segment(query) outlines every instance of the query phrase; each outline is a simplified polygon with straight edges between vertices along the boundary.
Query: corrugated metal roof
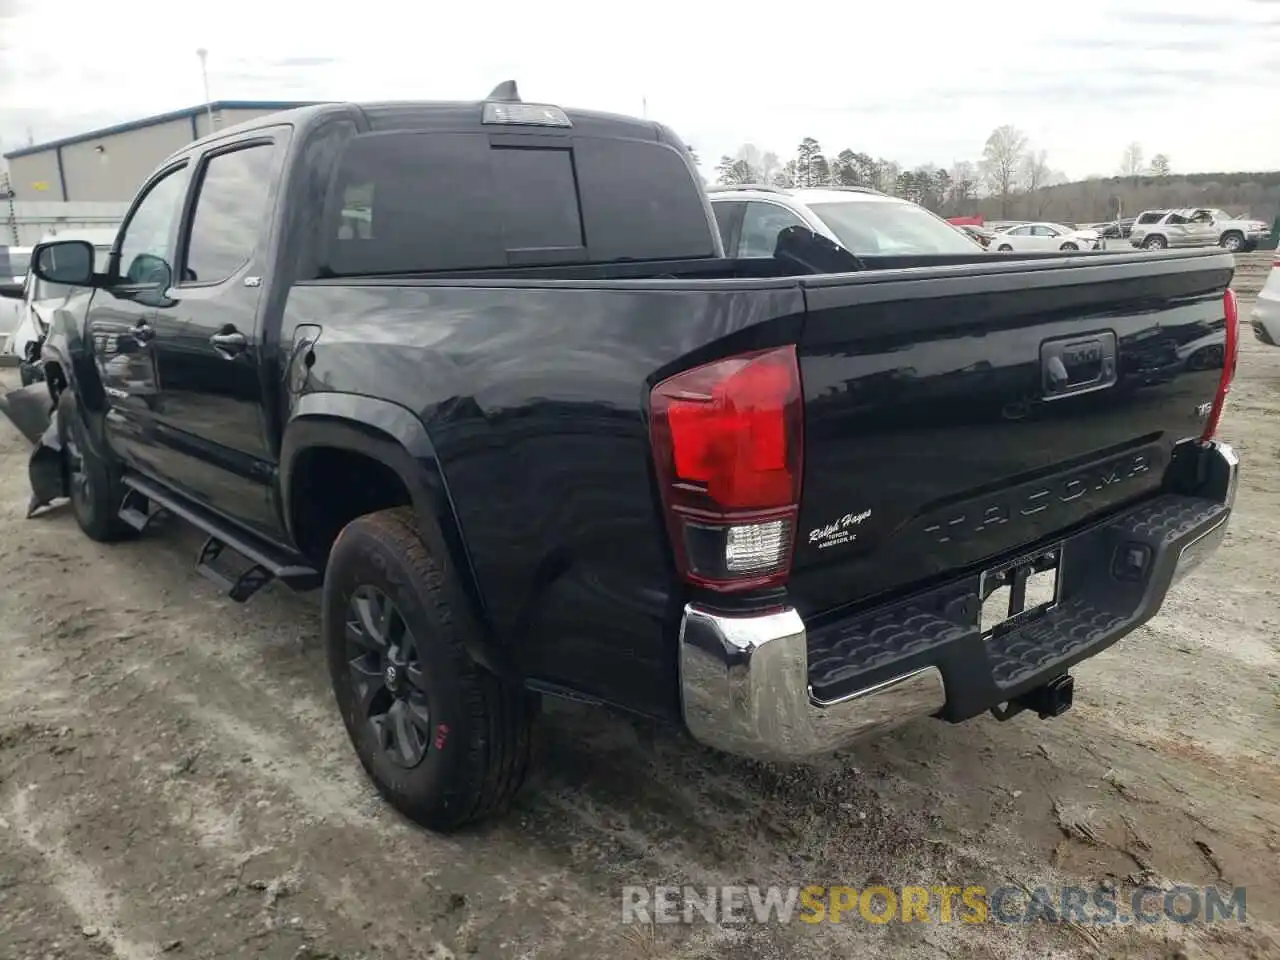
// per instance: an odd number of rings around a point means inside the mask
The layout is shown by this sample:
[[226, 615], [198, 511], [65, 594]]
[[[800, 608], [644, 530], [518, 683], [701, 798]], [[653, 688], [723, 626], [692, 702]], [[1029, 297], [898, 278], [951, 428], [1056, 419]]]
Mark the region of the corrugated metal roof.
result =
[[99, 139], [178, 120], [186, 119], [200, 115], [211, 109], [215, 112], [223, 110], [254, 110], [273, 111], [288, 110], [313, 104], [317, 101], [216, 101], [210, 104], [203, 104], [103, 128], [85, 133], [22, 148], [4, 154], [6, 160], [44, 152], [78, 143]]

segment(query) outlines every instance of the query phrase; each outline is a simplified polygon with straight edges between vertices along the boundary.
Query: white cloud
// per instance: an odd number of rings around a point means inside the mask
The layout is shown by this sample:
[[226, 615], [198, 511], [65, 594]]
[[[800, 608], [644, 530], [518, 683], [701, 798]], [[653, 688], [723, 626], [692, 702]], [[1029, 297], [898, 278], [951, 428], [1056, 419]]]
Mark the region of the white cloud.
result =
[[1125, 144], [1136, 139], [1148, 153], [1167, 152], [1178, 170], [1268, 169], [1280, 158], [1280, 116], [1273, 89], [1280, 78], [1280, 6], [1241, 1], [1210, 9], [1198, 0], [1112, 0], [1077, 4], [935, 2], [824, 7], [739, 6], [655, 0], [639, 5], [487, 2], [448, 6], [379, 0], [332, 7], [243, 0], [165, 7], [162, 15], [84, 0], [0, 0], [19, 8], [0, 23], [0, 136], [9, 149], [24, 144], [28, 126], [40, 141], [203, 101], [197, 47], [208, 47], [211, 93], [217, 99], [477, 99], [502, 79], [517, 78], [525, 98], [634, 114], [647, 109], [695, 145], [708, 165], [746, 140], [788, 156], [803, 136], [815, 136], [830, 153], [848, 147], [911, 164], [976, 158], [991, 128], [1012, 122], [1048, 153], [1051, 166], [1075, 176], [1114, 172]]

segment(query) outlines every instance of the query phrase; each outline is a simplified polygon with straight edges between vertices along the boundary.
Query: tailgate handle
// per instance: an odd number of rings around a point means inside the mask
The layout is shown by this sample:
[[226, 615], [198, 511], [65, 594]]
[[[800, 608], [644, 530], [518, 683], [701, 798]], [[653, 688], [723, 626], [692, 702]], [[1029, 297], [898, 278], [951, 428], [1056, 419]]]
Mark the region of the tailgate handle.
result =
[[1046, 341], [1041, 344], [1041, 368], [1044, 399], [1049, 400], [1107, 388], [1117, 381], [1116, 338], [1114, 332], [1106, 331], [1100, 333]]

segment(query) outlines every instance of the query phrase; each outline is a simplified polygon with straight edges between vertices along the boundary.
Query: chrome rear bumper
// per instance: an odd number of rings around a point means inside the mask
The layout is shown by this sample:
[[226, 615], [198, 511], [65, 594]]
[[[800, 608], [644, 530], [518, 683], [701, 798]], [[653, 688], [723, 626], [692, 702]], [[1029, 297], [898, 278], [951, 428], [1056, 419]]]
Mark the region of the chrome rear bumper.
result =
[[[809, 671], [809, 638], [803, 620], [793, 608], [755, 616], [726, 616], [691, 604], [685, 607], [679, 643], [684, 722], [691, 734], [700, 742], [726, 752], [765, 760], [798, 759], [828, 753], [865, 735], [892, 728], [912, 719], [951, 711], [943, 672], [936, 663], [920, 664], [833, 700], [815, 697]], [[1167, 540], [1168, 567], [1155, 564], [1142, 602], [1144, 615], [1099, 637], [1091, 650], [1081, 646], [1072, 656], [1077, 661], [1106, 647], [1157, 610], [1169, 586], [1206, 558], [1224, 539], [1238, 480], [1238, 459], [1229, 445], [1217, 442], [1205, 444], [1206, 467], [1196, 503], [1208, 504], [1212, 517], [1189, 534]], [[973, 689], [952, 691], [958, 701], [973, 700]], [[1046, 666], [1050, 673], [1067, 668]]]
[[762, 759], [800, 758], [827, 753], [863, 735], [939, 710], [947, 700], [941, 675], [936, 666], [923, 669], [834, 702], [819, 702], [812, 697], [808, 680], [807, 634], [799, 615], [792, 609], [756, 617], [725, 617], [687, 605], [681, 632], [681, 671], [685, 724], [696, 740], [727, 752]]

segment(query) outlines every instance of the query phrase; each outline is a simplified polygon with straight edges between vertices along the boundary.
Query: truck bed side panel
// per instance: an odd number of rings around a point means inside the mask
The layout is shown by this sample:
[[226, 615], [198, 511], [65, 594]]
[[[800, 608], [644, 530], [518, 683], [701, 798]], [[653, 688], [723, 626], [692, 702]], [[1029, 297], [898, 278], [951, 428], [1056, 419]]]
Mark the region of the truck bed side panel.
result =
[[433, 441], [493, 629], [529, 676], [670, 718], [679, 717], [673, 630], [684, 598], [677, 596], [665, 531], [652, 483], [646, 410], [648, 386], [672, 371], [672, 364], [798, 341], [804, 297], [793, 280], [704, 284], [650, 283], [622, 292], [604, 286], [407, 283], [301, 284], [290, 293], [281, 341], [288, 344], [297, 323], [321, 324], [309, 389], [372, 394], [401, 404], [418, 414]]

